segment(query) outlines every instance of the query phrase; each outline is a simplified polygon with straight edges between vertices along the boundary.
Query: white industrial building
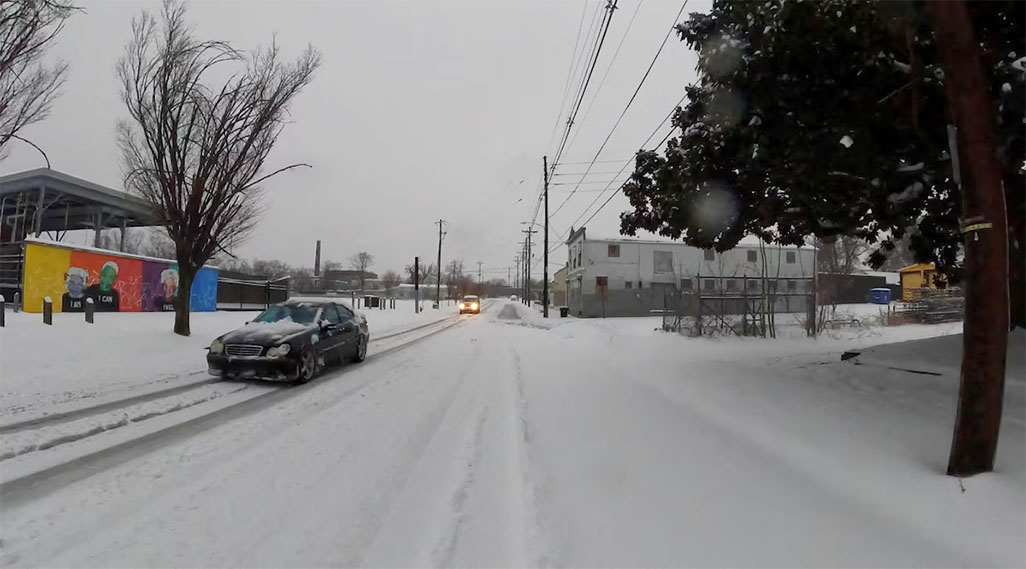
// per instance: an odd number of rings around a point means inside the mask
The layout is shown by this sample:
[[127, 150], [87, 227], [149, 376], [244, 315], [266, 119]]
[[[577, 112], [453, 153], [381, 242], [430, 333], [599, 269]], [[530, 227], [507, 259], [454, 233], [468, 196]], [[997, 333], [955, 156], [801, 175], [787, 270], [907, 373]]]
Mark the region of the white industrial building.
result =
[[700, 286], [703, 297], [740, 295], [746, 288], [750, 291], [765, 288], [779, 294], [780, 311], [799, 311], [805, 308], [803, 293], [809, 293], [815, 269], [815, 250], [811, 247], [785, 247], [744, 241], [733, 249], [722, 253], [690, 246], [675, 241], [622, 238], [589, 238], [584, 227], [571, 232], [568, 241], [568, 257], [566, 277], [567, 303], [571, 314], [584, 317], [607, 316], [635, 316], [646, 315], [663, 306], [663, 299], [668, 291], [697, 292]]

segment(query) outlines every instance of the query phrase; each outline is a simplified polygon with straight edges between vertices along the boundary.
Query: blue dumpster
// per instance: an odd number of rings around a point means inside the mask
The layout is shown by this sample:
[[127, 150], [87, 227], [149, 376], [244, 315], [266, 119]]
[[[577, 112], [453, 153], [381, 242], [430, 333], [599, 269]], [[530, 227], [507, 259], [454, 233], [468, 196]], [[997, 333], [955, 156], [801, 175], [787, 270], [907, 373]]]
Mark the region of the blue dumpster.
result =
[[870, 299], [872, 304], [889, 305], [891, 300], [891, 292], [889, 288], [873, 288], [870, 292]]

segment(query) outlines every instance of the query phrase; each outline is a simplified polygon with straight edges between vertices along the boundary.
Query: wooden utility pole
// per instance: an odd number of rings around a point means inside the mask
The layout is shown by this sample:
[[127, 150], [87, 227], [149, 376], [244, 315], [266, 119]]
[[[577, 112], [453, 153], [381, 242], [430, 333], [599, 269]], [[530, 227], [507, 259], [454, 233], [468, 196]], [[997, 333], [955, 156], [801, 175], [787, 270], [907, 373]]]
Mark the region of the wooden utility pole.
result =
[[957, 129], [957, 159], [961, 173], [963, 228], [965, 251], [965, 307], [961, 379], [954, 433], [947, 473], [954, 476], [967, 476], [993, 470], [1001, 419], [1009, 320], [1008, 267], [1008, 237], [1001, 165], [998, 161], [994, 109], [981, 59], [980, 47], [964, 0], [933, 0], [930, 5], [949, 109]]
[[525, 271], [526, 275], [525, 279], [526, 289], [526, 303], [529, 307], [531, 302], [530, 296], [531, 292], [531, 267], [532, 253], [531, 253], [533, 234], [537, 232], [537, 230], [530, 228], [522, 231], [527, 234], [526, 245], [526, 254]]
[[520, 290], [520, 281], [521, 269], [520, 265], [521, 255], [517, 254], [514, 260], [516, 268], [514, 281], [514, 288], [519, 294]]
[[441, 252], [443, 236], [443, 227], [446, 222], [441, 218], [437, 223], [439, 227], [439, 234], [438, 249], [436, 271], [436, 295], [434, 308], [440, 308], [440, 291], [441, 269]]
[[420, 274], [419, 265], [419, 256], [415, 257], [414, 270], [413, 281], [414, 279], [415, 310], [415, 314], [420, 312], [420, 297], [419, 293], [420, 285], [419, 272]]
[[548, 190], [549, 186], [547, 160], [547, 156], [543, 156], [543, 163], [544, 193], [544, 239], [543, 278], [543, 318], [549, 318], [548, 284], [549, 280], [548, 275], [549, 241], [549, 223], [548, 200]]

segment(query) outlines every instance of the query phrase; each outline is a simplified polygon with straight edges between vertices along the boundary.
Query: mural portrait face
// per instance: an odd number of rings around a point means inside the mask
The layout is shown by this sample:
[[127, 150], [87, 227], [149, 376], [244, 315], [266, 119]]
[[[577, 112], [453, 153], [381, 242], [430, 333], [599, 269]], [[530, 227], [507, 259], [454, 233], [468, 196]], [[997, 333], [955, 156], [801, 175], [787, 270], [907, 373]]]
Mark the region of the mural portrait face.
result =
[[85, 297], [86, 282], [88, 277], [88, 271], [79, 267], [69, 267], [68, 271], [65, 276], [65, 285], [69, 296], [76, 299]]
[[177, 292], [179, 277], [178, 271], [172, 268], [169, 268], [161, 272], [160, 278], [164, 293], [164, 299], [170, 299], [176, 296]]
[[114, 283], [117, 278], [119, 269], [117, 264], [111, 261], [107, 261], [103, 266], [100, 273], [100, 289], [103, 291], [110, 291]]

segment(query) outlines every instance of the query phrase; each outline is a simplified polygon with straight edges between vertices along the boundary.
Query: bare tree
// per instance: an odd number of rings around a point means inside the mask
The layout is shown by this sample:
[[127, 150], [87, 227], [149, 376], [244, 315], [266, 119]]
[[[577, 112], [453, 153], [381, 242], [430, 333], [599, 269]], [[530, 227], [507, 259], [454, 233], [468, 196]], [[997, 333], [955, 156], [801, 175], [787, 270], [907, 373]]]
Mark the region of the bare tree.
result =
[[836, 313], [837, 305], [840, 299], [842, 289], [848, 286], [849, 277], [859, 269], [863, 261], [870, 252], [870, 247], [866, 242], [855, 237], [845, 236], [840, 236], [835, 238], [818, 240], [817, 267], [820, 277], [817, 283], [817, 301], [830, 306], [829, 312], [831, 319]]
[[395, 270], [387, 270], [382, 277], [382, 283], [388, 295], [391, 295], [393, 290], [401, 283], [401, 277]]
[[367, 271], [373, 264], [374, 256], [366, 252], [360, 252], [353, 255], [349, 258], [350, 267], [354, 270], [359, 271], [360, 289], [363, 290]]
[[341, 262], [331, 261], [325, 261], [322, 265], [322, 270], [323, 272], [342, 269], [343, 266]]
[[0, 160], [6, 156], [6, 145], [12, 139], [22, 140], [39, 150], [45, 158], [46, 154], [35, 144], [17, 135], [23, 128], [46, 118], [66, 76], [67, 64], [59, 60], [50, 65], [44, 65], [42, 61], [47, 49], [72, 13], [78, 9], [68, 2], [60, 0], [0, 0]]
[[[189, 336], [190, 289], [197, 271], [216, 252], [230, 250], [253, 230], [259, 214], [259, 184], [274, 175], [303, 164], [293, 164], [264, 175], [263, 166], [287, 119], [289, 104], [311, 80], [320, 63], [320, 54], [310, 46], [295, 62], [283, 62], [277, 44], [245, 55], [224, 42], [199, 40], [187, 22], [184, 6], [173, 0], [164, 1], [160, 30], [156, 18], [145, 12], [133, 21], [133, 37], [117, 67], [124, 102], [132, 119], [118, 124], [118, 141], [122, 150], [126, 187], [149, 200], [174, 243], [179, 273], [179, 293], [176, 299], [174, 332]], [[228, 78], [221, 86], [207, 86], [212, 75]]]

